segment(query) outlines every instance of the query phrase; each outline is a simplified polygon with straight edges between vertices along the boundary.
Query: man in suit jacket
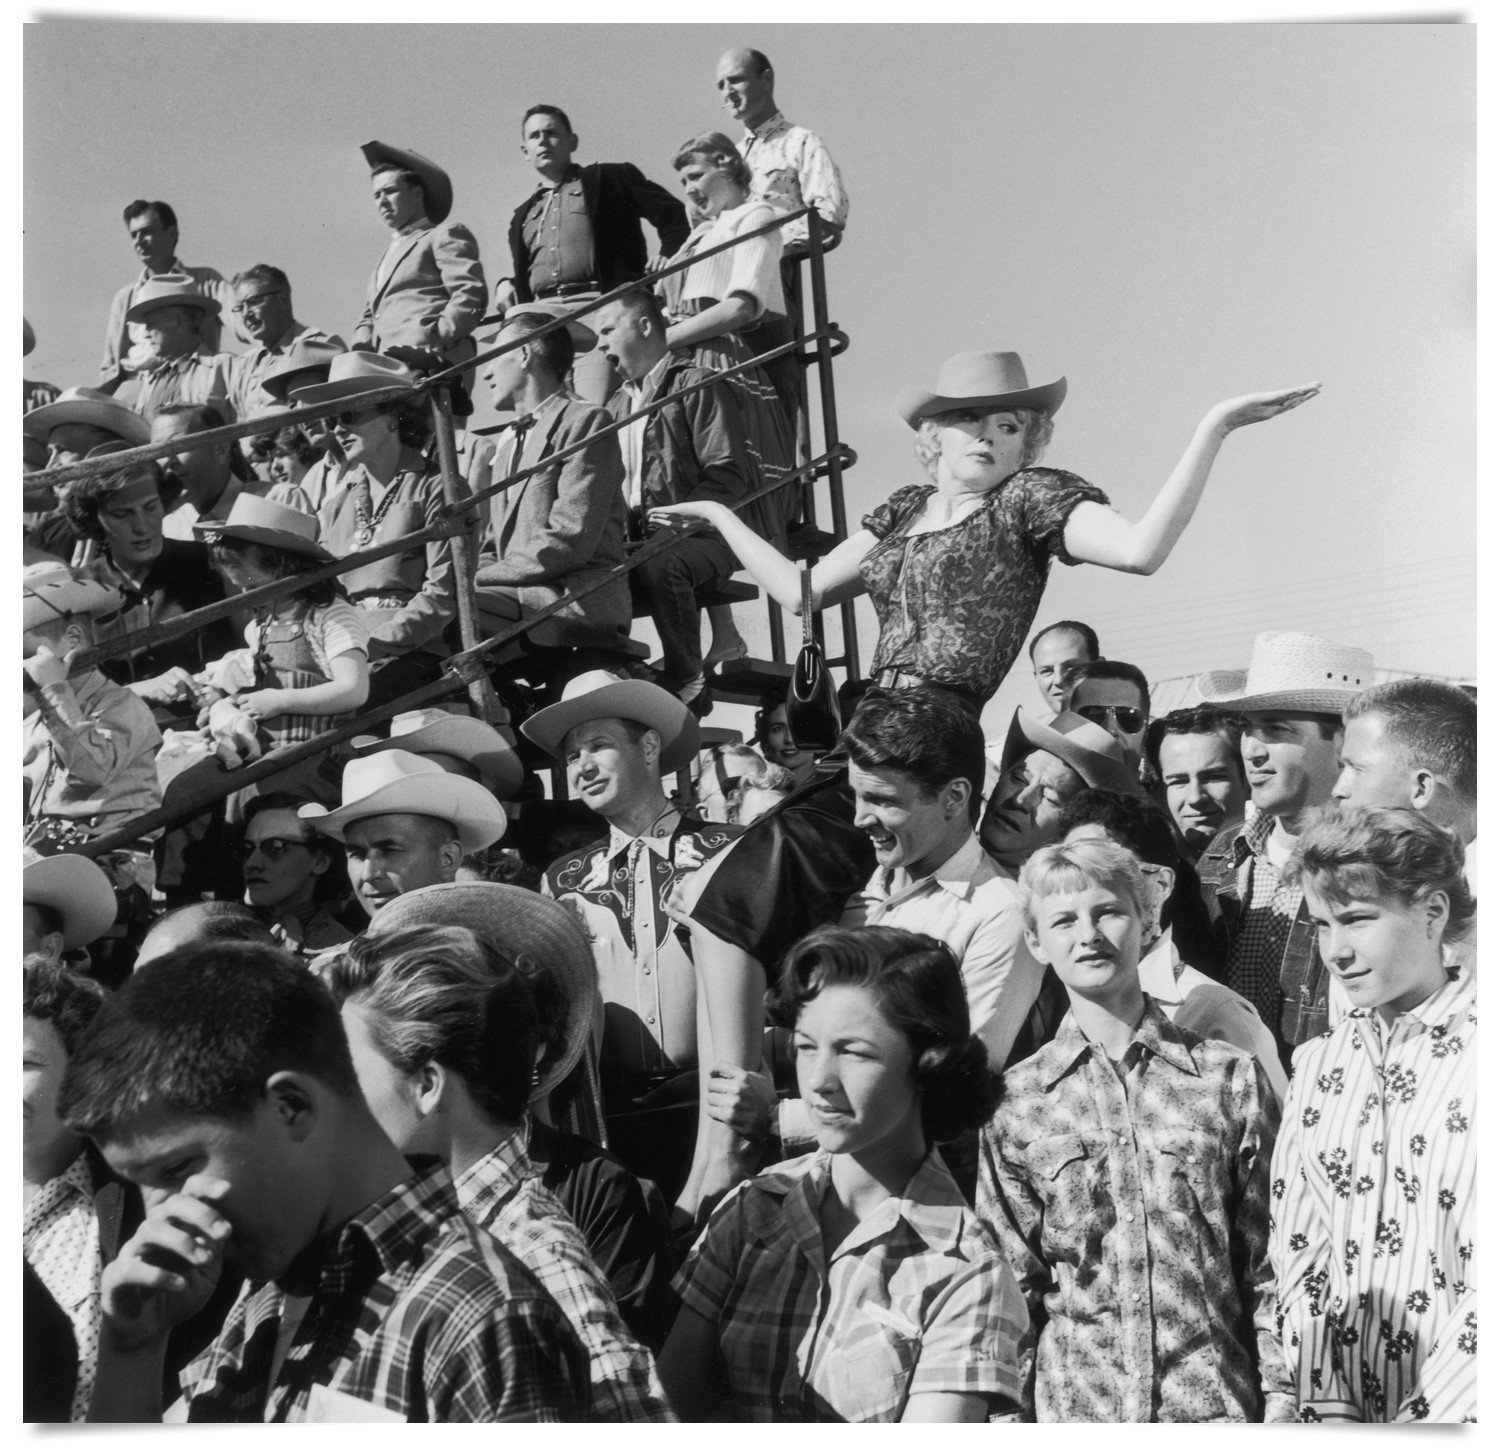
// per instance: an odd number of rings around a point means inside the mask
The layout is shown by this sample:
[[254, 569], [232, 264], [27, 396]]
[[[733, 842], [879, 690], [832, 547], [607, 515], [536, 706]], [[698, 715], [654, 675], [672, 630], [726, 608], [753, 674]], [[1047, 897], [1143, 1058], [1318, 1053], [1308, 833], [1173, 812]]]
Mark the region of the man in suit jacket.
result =
[[[644, 520], [652, 507], [686, 501], [713, 500], [732, 507], [763, 484], [749, 453], [742, 414], [729, 383], [721, 381], [665, 407], [619, 432], [631, 535], [640, 540], [649, 534]], [[740, 566], [734, 554], [716, 534], [692, 535], [630, 573], [632, 594], [654, 619], [663, 648], [662, 683], [692, 708], [706, 705], [696, 591], [715, 579], [729, 576]], [[716, 374], [667, 349], [663, 312], [654, 294], [641, 288], [593, 313], [600, 349], [624, 378], [624, 386], [609, 402], [612, 419], [619, 420], [651, 402], [712, 378]], [[770, 499], [762, 499], [742, 512], [748, 524], [764, 537], [776, 526]]]
[[372, 141], [361, 148], [372, 169], [372, 188], [377, 208], [394, 236], [369, 283], [364, 311], [352, 337], [351, 350], [384, 352], [418, 370], [437, 370], [475, 355], [471, 334], [483, 316], [487, 292], [476, 239], [466, 226], [446, 221], [452, 207], [452, 185], [445, 171], [422, 155]]
[[[496, 306], [502, 313], [517, 302], [562, 298], [581, 303], [645, 274], [649, 262], [641, 222], [649, 221], [659, 235], [662, 260], [678, 252], [690, 230], [683, 204], [630, 163], [597, 163], [581, 168], [572, 161], [579, 142], [565, 113], [552, 105], [537, 105], [523, 117], [522, 151], [543, 182], [513, 215], [508, 235], [514, 274], [496, 285]], [[611, 368], [588, 352], [575, 362], [574, 388], [579, 395], [602, 404], [618, 383]]]
[[[568, 458], [535, 473], [488, 500], [492, 533], [475, 580], [484, 632], [491, 636], [528, 613], [558, 601], [567, 591], [594, 582], [624, 559], [625, 510], [621, 454], [613, 437], [604, 437]], [[594, 340], [588, 329], [575, 322], [497, 357], [483, 369], [498, 405], [518, 412], [510, 440], [499, 449], [478, 455], [469, 481], [476, 492], [577, 443], [610, 423], [604, 410], [572, 399], [562, 385], [574, 359], [575, 335]], [[539, 645], [617, 648], [629, 639], [632, 599], [623, 575], [533, 628], [527, 637]], [[537, 304], [512, 308], [497, 340], [506, 342], [533, 335], [565, 310]]]

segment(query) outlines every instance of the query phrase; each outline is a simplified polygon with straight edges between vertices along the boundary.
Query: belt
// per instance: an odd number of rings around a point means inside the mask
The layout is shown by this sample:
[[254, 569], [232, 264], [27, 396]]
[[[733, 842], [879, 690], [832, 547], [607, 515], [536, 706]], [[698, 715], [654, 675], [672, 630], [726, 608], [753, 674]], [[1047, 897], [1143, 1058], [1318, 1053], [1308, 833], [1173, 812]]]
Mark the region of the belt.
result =
[[561, 283], [535, 293], [539, 300], [554, 297], [576, 296], [591, 293], [598, 295], [602, 294], [599, 284], [595, 281], [585, 283]]
[[978, 693], [955, 684], [936, 682], [900, 669], [886, 668], [873, 675], [872, 681], [875, 686], [887, 689], [904, 689], [921, 686], [933, 687], [951, 694], [977, 711], [982, 708], [983, 701]]

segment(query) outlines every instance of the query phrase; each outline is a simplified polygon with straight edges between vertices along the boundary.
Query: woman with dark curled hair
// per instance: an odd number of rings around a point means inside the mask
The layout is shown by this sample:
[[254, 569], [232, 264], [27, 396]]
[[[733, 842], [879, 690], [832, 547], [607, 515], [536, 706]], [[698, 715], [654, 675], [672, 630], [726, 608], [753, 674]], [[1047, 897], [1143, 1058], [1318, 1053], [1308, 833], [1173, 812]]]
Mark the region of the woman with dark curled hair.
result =
[[1016, 1353], [1026, 1317], [1016, 1286], [988, 1228], [969, 1210], [935, 1147], [987, 1119], [996, 1095], [983, 1044], [971, 1035], [962, 980], [952, 950], [929, 937], [887, 927], [814, 931], [790, 951], [768, 1005], [774, 1021], [793, 1028], [799, 1087], [813, 1121], [820, 1149], [741, 1184], [716, 1210], [675, 1282], [683, 1305], [659, 1364], [672, 1403], [683, 1419], [907, 1421], [977, 1421], [1020, 1400]]
[[1474, 1132], [1478, 1044], [1474, 969], [1456, 950], [1470, 934], [1476, 908], [1464, 875], [1465, 850], [1457, 835], [1414, 810], [1330, 806], [1302, 830], [1291, 867], [1299, 870], [1323, 961], [1332, 976], [1331, 1003], [1348, 1011], [1335, 1028], [1298, 1050], [1285, 1118], [1273, 1158], [1273, 1259], [1282, 1342], [1303, 1421], [1474, 1421], [1478, 1391], [1476, 1266], [1478, 1141]]

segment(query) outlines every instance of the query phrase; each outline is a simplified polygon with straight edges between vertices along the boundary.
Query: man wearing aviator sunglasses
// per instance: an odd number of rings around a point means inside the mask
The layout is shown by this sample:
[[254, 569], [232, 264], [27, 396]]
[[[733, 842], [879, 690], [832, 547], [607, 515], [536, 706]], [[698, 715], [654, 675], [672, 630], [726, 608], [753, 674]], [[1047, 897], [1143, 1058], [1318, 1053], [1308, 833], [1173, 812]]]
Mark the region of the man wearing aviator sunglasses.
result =
[[1140, 669], [1130, 663], [1101, 659], [1085, 665], [1071, 698], [1071, 710], [1108, 731], [1121, 744], [1132, 767], [1139, 770], [1143, 761], [1146, 729], [1150, 719], [1150, 698], [1148, 682]]
[[319, 880], [327, 873], [337, 858], [329, 842], [297, 815], [301, 799], [276, 793], [256, 797], [247, 805], [244, 838], [236, 851], [241, 864], [245, 888], [244, 900], [294, 953], [309, 954], [347, 942], [353, 936], [318, 900]]
[[274, 396], [262, 387], [262, 378], [282, 358], [295, 341], [304, 340], [344, 348], [343, 340], [322, 330], [302, 324], [294, 318], [290, 281], [281, 269], [260, 263], [234, 276], [232, 283], [233, 302], [229, 309], [238, 332], [250, 343], [249, 350], [230, 359], [228, 387], [237, 418], [254, 416], [277, 404]]

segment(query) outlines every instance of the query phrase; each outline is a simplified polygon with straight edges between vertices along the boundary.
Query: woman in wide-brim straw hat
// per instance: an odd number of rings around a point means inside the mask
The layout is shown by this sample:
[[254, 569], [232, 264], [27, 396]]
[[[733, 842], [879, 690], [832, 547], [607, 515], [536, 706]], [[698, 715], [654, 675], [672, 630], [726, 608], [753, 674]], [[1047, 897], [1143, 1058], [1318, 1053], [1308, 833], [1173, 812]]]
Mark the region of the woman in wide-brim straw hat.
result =
[[[1069, 472], [1036, 466], [1066, 392], [1065, 379], [1034, 386], [1014, 351], [957, 354], [942, 366], [933, 389], [908, 388], [897, 405], [931, 481], [902, 488], [862, 520], [862, 526], [811, 569], [813, 608], [869, 592], [881, 624], [871, 675], [884, 687], [925, 683], [949, 689], [978, 709], [998, 690], [1032, 627], [1053, 558], [1146, 575], [1157, 570], [1192, 517], [1222, 442], [1234, 429], [1287, 412], [1317, 394], [1318, 384], [1219, 402], [1201, 421], [1179, 462], [1142, 518], [1133, 522], [1112, 509], [1105, 493]], [[704, 889], [693, 916], [704, 979], [744, 981], [774, 964], [806, 928], [838, 917], [847, 896], [866, 882], [875, 864], [868, 840], [852, 825], [852, 796], [842, 782], [844, 760], [833, 754], [816, 778], [782, 807], [752, 826]], [[719, 532], [757, 582], [794, 615], [803, 607], [799, 568], [719, 503], [691, 502], [653, 509], [651, 522], [681, 525], [708, 523]]]

